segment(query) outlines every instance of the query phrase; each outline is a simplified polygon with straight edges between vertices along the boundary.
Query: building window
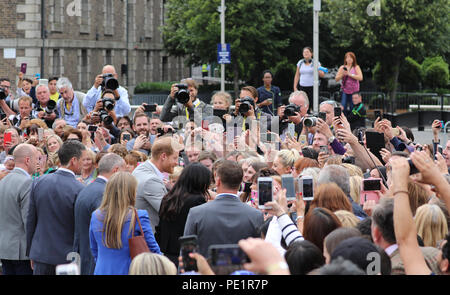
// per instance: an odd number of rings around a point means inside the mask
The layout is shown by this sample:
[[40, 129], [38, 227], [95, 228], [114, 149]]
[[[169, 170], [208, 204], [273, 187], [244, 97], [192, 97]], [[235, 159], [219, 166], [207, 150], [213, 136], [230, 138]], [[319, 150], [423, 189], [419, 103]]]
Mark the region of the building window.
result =
[[104, 8], [105, 14], [105, 20], [104, 24], [105, 30], [105, 35], [113, 35], [114, 33], [114, 21], [113, 23], [114, 17], [114, 13], [113, 0], [105, 0], [105, 4]]
[[153, 5], [154, 1], [152, 0], [146, 0], [145, 5], [145, 38], [151, 39], [152, 37], [153, 39], [153, 15], [154, 17]]
[[53, 59], [52, 57], [53, 69], [52, 67], [53, 76], [59, 76], [61, 75], [61, 71], [60, 54], [60, 50], [58, 49], [53, 49]]
[[105, 50], [105, 64], [110, 65], [112, 64], [112, 51], [110, 49], [106, 49], [108, 50]]
[[51, 22], [50, 28], [52, 32], [63, 32], [64, 12], [64, 0], [49, 0], [49, 18], [50, 24]]
[[82, 89], [86, 89], [89, 87], [88, 84], [88, 53], [86, 49], [82, 49], [81, 52], [81, 85]]
[[162, 81], [169, 81], [168, 64], [168, 58], [167, 56], [163, 56], [162, 61]]
[[89, 34], [90, 32], [90, 5], [88, 0], [81, 0], [81, 17], [79, 17], [80, 31], [80, 33], [85, 34]]

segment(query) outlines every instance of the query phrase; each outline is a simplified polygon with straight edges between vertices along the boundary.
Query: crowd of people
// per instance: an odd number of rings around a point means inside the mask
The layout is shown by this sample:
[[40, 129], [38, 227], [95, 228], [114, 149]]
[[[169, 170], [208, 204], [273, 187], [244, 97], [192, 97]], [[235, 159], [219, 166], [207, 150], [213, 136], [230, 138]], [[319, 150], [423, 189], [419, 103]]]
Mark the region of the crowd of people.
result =
[[[34, 81], [19, 75], [18, 90], [14, 96], [9, 79], [0, 79], [0, 240], [0, 257], [3, 275], [59, 275], [72, 264], [68, 257], [77, 256], [81, 275], [138, 274], [319, 274], [424, 274], [450, 274], [450, 237], [448, 231], [450, 224], [450, 140], [440, 146], [441, 121], [433, 121], [433, 142], [416, 143], [410, 128], [397, 126], [380, 116], [369, 122], [359, 90], [362, 75], [353, 53], [347, 53], [335, 80], [343, 80], [343, 101], [326, 100], [320, 103], [318, 114], [313, 113], [311, 106], [312, 92], [310, 77], [314, 63], [311, 48], [304, 48], [288, 104], [282, 105], [280, 89], [271, 84], [273, 76], [269, 70], [262, 74], [262, 87], [244, 86], [235, 100], [226, 92], [216, 92], [209, 103], [198, 99], [198, 83], [190, 78], [173, 85], [163, 106], [143, 104], [132, 113], [127, 90], [120, 86], [115, 68], [107, 64], [95, 79], [93, 86], [86, 94], [74, 90], [68, 78], [60, 77]], [[133, 258], [131, 254], [133, 237], [141, 237], [148, 248]], [[194, 246], [188, 254], [180, 239], [194, 241]], [[373, 144], [373, 134], [381, 136], [376, 151]], [[286, 182], [288, 178], [294, 180], [294, 194]], [[270, 187], [268, 200], [261, 200], [267, 191], [263, 181]], [[236, 251], [245, 253], [246, 258], [236, 259]], [[218, 251], [234, 245], [235, 252]], [[306, 187], [306, 179], [312, 182], [308, 193]]]

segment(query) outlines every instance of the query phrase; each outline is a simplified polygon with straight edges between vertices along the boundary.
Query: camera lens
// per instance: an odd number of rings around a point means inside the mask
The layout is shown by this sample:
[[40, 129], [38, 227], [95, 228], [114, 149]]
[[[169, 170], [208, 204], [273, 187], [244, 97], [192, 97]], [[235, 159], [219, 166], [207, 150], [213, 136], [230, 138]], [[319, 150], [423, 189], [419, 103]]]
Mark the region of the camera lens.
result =
[[315, 117], [308, 117], [304, 119], [304, 125], [307, 127], [312, 127], [316, 126], [317, 120], [317, 118]]

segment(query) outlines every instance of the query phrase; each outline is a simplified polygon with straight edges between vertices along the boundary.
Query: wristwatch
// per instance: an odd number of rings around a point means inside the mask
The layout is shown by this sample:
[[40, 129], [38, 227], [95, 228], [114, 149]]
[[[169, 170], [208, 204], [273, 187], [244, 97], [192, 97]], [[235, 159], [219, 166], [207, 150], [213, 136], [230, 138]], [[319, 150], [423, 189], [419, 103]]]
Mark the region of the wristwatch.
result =
[[331, 138], [330, 136], [328, 140], [329, 144], [330, 144], [334, 143], [332, 142], [337, 138], [335, 136], [331, 136]]

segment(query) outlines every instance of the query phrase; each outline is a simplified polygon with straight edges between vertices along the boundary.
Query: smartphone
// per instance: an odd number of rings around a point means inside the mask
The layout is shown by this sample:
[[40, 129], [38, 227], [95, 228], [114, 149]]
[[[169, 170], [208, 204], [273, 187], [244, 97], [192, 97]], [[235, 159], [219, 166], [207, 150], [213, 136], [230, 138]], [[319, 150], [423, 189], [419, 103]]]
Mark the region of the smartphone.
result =
[[273, 189], [272, 185], [273, 185], [271, 177], [259, 177], [258, 180], [258, 208], [261, 209], [269, 209], [271, 208], [265, 206], [265, 203], [270, 202], [272, 201], [273, 197], [272, 198], [273, 193]]
[[379, 178], [371, 178], [367, 179], [363, 179], [362, 186], [362, 191], [377, 191], [381, 190], [381, 179]]
[[408, 163], [410, 167], [410, 175], [416, 174], [420, 172], [414, 164], [410, 158], [408, 158]]
[[6, 147], [6, 145], [11, 143], [12, 141], [12, 133], [10, 132], [5, 132], [4, 135], [4, 139], [3, 144], [4, 142], [4, 147]]
[[399, 136], [400, 132], [401, 131], [397, 128], [392, 128], [392, 133], [394, 137], [395, 137]]
[[307, 139], [306, 135], [302, 135], [299, 137], [299, 141], [302, 145], [306, 145], [307, 143]]
[[375, 119], [376, 120], [378, 118], [382, 119], [381, 112], [382, 111], [376, 110], [374, 111]]
[[41, 141], [43, 140], [44, 136], [44, 129], [42, 128], [38, 128], [38, 140]]
[[205, 120], [203, 120], [202, 123], [202, 129], [207, 130], [209, 130], [209, 121]]
[[329, 151], [328, 146], [324, 145], [321, 145], [320, 148], [320, 152], [327, 154], [329, 154]]
[[334, 117], [340, 117], [342, 113], [342, 109], [339, 107], [335, 107], [334, 110]]
[[150, 105], [146, 104], [145, 106], [144, 104], [144, 112], [154, 112], [156, 111], [156, 107], [158, 106], [154, 105]]
[[27, 63], [22, 63], [21, 66], [21, 71], [20, 69], [21, 73], [26, 74], [27, 68]]
[[190, 257], [189, 254], [198, 252], [198, 248], [197, 237], [196, 235], [191, 235], [187, 236], [183, 236], [179, 238], [180, 248], [180, 255], [181, 253], [184, 269], [186, 271], [196, 271], [198, 270], [196, 261], [195, 259]]
[[98, 126], [93, 125], [89, 125], [88, 127], [88, 131], [92, 132], [96, 132], [98, 128]]
[[251, 261], [250, 260], [244, 251], [236, 244], [225, 244], [223, 245], [210, 245], [208, 249], [210, 260], [211, 258], [211, 266], [221, 266], [242, 265]]
[[289, 123], [288, 126], [288, 133], [292, 139], [293, 138], [295, 137], [295, 124], [291, 123]]
[[123, 134], [123, 138], [122, 136], [123, 140], [127, 140], [127, 141], [131, 140], [131, 135], [129, 134]]
[[286, 198], [288, 201], [297, 199], [296, 198], [296, 192], [294, 178], [291, 174], [286, 174], [282, 175], [282, 188], [286, 189]]
[[384, 134], [382, 133], [377, 132], [373, 131], [368, 131], [365, 133], [366, 137], [366, 144], [367, 148], [370, 148], [371, 153], [372, 153], [382, 162], [380, 163], [384, 163], [384, 162], [380, 153], [380, 150], [385, 147], [384, 138]]
[[304, 201], [311, 201], [315, 198], [314, 197], [313, 178], [310, 176], [302, 176], [300, 179], [301, 184], [300, 186], [301, 192], [301, 196], [302, 196]]
[[36, 79], [39, 80], [41, 76], [40, 73], [37, 73], [35, 76]]
[[326, 113], [324, 112], [319, 112], [319, 118], [323, 120], [324, 121], [326, 121]]

